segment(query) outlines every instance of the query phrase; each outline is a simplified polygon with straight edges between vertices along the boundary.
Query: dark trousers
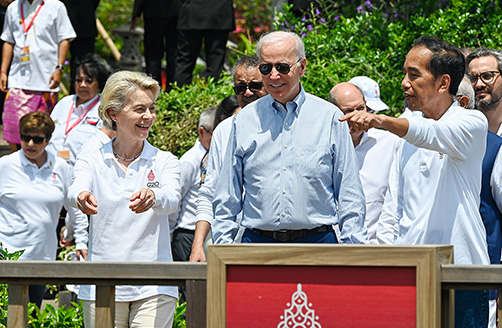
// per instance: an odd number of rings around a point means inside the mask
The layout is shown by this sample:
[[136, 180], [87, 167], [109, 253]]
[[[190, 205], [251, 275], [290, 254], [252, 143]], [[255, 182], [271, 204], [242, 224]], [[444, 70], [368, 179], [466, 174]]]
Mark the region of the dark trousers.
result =
[[[283, 243], [338, 243], [336, 236], [332, 228], [331, 227], [328, 231], [322, 232], [314, 235], [301, 238], [290, 241], [284, 242]], [[262, 236], [254, 232], [249, 229], [246, 229], [242, 237], [241, 243], [282, 243], [271, 238]]]
[[174, 82], [176, 60], [177, 42], [177, 16], [168, 18], [158, 17], [145, 17], [144, 50], [146, 65], [146, 73], [150, 75], [160, 83], [158, 84], [162, 86], [162, 77], [161, 73], [162, 69], [162, 61], [165, 53], [166, 63], [166, 90], [170, 90], [170, 83]]
[[488, 299], [488, 291], [482, 290], [455, 290], [455, 327], [462, 328], [470, 328], [487, 327], [488, 325], [489, 310]]
[[226, 47], [226, 43], [228, 39], [228, 31], [214, 30], [178, 30], [178, 47], [176, 68], [175, 75], [175, 80], [180, 86], [191, 83], [193, 71], [196, 63], [197, 57], [201, 51], [202, 43], [204, 40], [205, 58], [207, 66], [205, 71], [200, 74], [201, 77], [212, 77], [217, 81], [222, 71], [225, 60]]
[[70, 49], [69, 47], [70, 55], [70, 74], [71, 78], [70, 89], [70, 94], [75, 94], [75, 68], [77, 59], [81, 59], [87, 54], [95, 52], [95, 37], [78, 37], [70, 43]]
[[174, 261], [188, 261], [190, 256], [192, 246], [194, 238], [194, 231], [186, 229], [178, 228], [173, 232], [173, 238], [171, 246], [172, 250], [173, 258]]
[[28, 290], [29, 302], [34, 303], [40, 308], [41, 305], [44, 297], [46, 285], [29, 285]]

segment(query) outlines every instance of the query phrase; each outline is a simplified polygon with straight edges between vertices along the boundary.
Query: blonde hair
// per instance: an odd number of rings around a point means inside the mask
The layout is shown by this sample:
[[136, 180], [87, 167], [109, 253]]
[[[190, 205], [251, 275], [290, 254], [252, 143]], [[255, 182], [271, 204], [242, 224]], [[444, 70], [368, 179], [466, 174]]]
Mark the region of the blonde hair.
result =
[[101, 102], [98, 109], [100, 118], [103, 120], [105, 127], [116, 132], [116, 123], [109, 117], [108, 109], [114, 109], [117, 113], [121, 112], [123, 108], [129, 100], [129, 96], [133, 91], [138, 89], [149, 90], [153, 93], [155, 101], [160, 93], [160, 87], [157, 81], [143, 73], [128, 71], [120, 71], [113, 74], [109, 77], [101, 94]]

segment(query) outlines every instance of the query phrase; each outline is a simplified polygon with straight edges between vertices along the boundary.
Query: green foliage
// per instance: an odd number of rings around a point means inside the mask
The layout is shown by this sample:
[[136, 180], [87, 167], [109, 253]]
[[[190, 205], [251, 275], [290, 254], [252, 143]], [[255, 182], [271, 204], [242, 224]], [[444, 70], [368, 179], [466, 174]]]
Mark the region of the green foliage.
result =
[[180, 305], [178, 300], [176, 303], [176, 308], [174, 316], [173, 327], [174, 328], [186, 328], [186, 321], [185, 317], [186, 309], [186, 302], [185, 302]]
[[[7, 320], [8, 314], [7, 310], [8, 302], [8, 284], [0, 284], [0, 327], [7, 327]], [[11, 253], [6, 249], [4, 248], [2, 243], [0, 241], [0, 260], [17, 261], [24, 252], [24, 250], [22, 250]]]
[[28, 311], [29, 314], [28, 319], [28, 324], [35, 328], [49, 327], [68, 328], [79, 328], [83, 327], [83, 316], [82, 301], [79, 303], [72, 302], [73, 307], [60, 307], [56, 309], [51, 304], [46, 304], [45, 308], [41, 311], [35, 304], [29, 302]]
[[194, 78], [193, 83], [182, 88], [175, 87], [168, 93], [162, 93], [156, 103], [156, 107], [157, 119], [153, 127], [148, 141], [160, 149], [169, 151], [177, 156], [181, 156], [185, 152], [192, 147], [198, 136], [197, 129], [199, 116], [202, 111], [210, 107], [217, 106], [219, 102], [227, 96], [233, 94], [232, 87], [231, 78], [227, 76], [223, 76], [218, 83], [214, 83], [211, 78], [207, 80], [203, 79]]
[[[115, 43], [118, 49], [121, 49], [123, 41], [117, 34], [113, 32], [114, 29], [125, 25], [129, 26], [132, 16], [133, 5], [134, 1], [132, 0], [111, 0], [109, 1], [100, 1], [97, 11], [97, 16], [106, 30], [110, 37]], [[102, 37], [99, 34], [96, 43], [96, 52], [111, 63], [116, 62], [108, 47]]]
[[502, 11], [499, 5], [494, 5], [490, 0], [443, 1], [442, 5], [430, 1], [422, 2], [405, 1], [385, 3], [366, 1], [355, 9], [356, 11], [343, 16], [347, 11], [346, 7], [332, 6], [332, 1], [318, 0], [317, 7], [313, 7], [302, 17], [294, 17], [288, 7], [277, 28], [295, 31], [302, 36], [306, 49], [306, 56], [308, 61], [306, 74], [302, 82], [307, 91], [327, 99], [329, 91], [335, 83], [347, 81], [354, 76], [361, 75], [369, 76], [380, 84], [382, 100], [390, 106], [389, 114], [396, 115], [401, 113], [403, 100], [401, 83], [404, 60], [415, 39], [422, 35], [429, 34], [434, 35], [462, 48], [475, 48], [480, 46], [502, 48], [502, 35], [494, 32], [501, 29]]

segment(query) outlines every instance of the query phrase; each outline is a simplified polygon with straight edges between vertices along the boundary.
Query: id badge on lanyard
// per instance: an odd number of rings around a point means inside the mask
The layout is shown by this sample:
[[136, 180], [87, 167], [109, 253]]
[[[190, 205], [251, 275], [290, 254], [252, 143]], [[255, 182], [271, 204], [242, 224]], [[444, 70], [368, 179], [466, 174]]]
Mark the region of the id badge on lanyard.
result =
[[44, 4], [44, 1], [41, 2], [37, 8], [30, 22], [26, 22], [24, 12], [24, 5], [20, 0], [20, 9], [21, 17], [20, 22], [22, 26], [24, 34], [24, 43], [23, 47], [20, 47], [20, 62], [21, 66], [25, 66], [30, 64], [30, 43], [34, 41], [35, 37], [34, 30], [32, 29], [35, 19], [38, 15], [41, 9]]
[[[26, 66], [30, 64], [30, 48], [28, 44], [27, 46], [27, 41], [26, 41], [25, 42], [25, 46], [20, 48], [20, 65], [22, 66]], [[26, 37], [25, 39], [26, 40]]]

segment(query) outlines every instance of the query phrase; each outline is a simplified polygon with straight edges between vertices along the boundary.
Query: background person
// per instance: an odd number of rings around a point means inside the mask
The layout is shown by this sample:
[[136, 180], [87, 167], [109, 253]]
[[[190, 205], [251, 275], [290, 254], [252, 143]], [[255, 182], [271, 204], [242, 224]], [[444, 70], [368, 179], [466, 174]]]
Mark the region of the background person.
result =
[[[99, 113], [100, 117], [108, 128], [117, 132], [117, 136], [98, 150], [84, 154], [78, 160], [74, 169], [74, 179], [69, 191], [69, 197], [71, 205], [80, 209], [86, 214], [90, 215], [89, 244], [88, 261], [159, 262], [172, 262], [168, 215], [177, 209], [180, 201], [179, 166], [177, 158], [169, 152], [165, 152], [151, 146], [146, 140], [156, 117], [155, 110], [155, 103], [160, 91], [158, 83], [152, 78], [137, 72], [121, 71], [110, 76], [103, 90]], [[172, 327], [178, 288], [171, 286], [116, 286], [116, 302], [115, 327]], [[84, 300], [84, 319], [86, 327], [94, 327], [95, 315], [95, 286], [84, 285], [80, 287], [79, 298]]]
[[[388, 181], [391, 164], [394, 157], [394, 145], [398, 139], [395, 135], [386, 131], [378, 129], [370, 129], [367, 131], [351, 131], [351, 136], [354, 147], [358, 165], [359, 175], [363, 189], [366, 201], [366, 212], [365, 223], [368, 233], [368, 237], [369, 241], [376, 244], [377, 240], [376, 234], [378, 222], [388, 187]], [[329, 93], [329, 101], [335, 105], [345, 114], [355, 111], [368, 111], [364, 94], [360, 88], [352, 83], [343, 82], [334, 86]]]
[[191, 253], [195, 229], [196, 215], [196, 210], [198, 195], [198, 191], [202, 183], [202, 172], [201, 167], [202, 161], [210, 147], [216, 108], [212, 107], [202, 112], [199, 119], [198, 133], [199, 137], [196, 141], [195, 145], [184, 154], [180, 159], [180, 166], [181, 174], [180, 178], [181, 196], [180, 206], [176, 213], [170, 216], [171, 225], [173, 232], [172, 248], [174, 261], [188, 261]]
[[[54, 123], [46, 113], [33, 112], [25, 115], [20, 119], [19, 128], [21, 140], [21, 150], [0, 158], [0, 240], [9, 252], [25, 250], [19, 260], [42, 260], [55, 261], [58, 238], [56, 230], [59, 219], [59, 214], [63, 206], [68, 210], [75, 232], [75, 238], [78, 249], [87, 249], [87, 217], [80, 211], [69, 206], [66, 199], [67, 191], [72, 179], [72, 167], [63, 160], [46, 151], [46, 147], [54, 129]], [[29, 301], [40, 307], [44, 295], [45, 285], [29, 285]], [[86, 251], [81, 251], [84, 256]]]
[[5, 92], [9, 91], [4, 103], [3, 122], [4, 127], [3, 134], [4, 138], [10, 145], [11, 151], [17, 150], [20, 143], [19, 137], [18, 124], [20, 117], [27, 113], [36, 111], [50, 114], [57, 101], [63, 66], [69, 48], [70, 42], [76, 35], [73, 29], [64, 4], [57, 0], [19, 0], [7, 7], [1, 40], [4, 40], [0, 70], [0, 90]]
[[[228, 118], [219, 123], [215, 122], [210, 148], [207, 156], [208, 160], [207, 169], [203, 184], [199, 190], [199, 196], [197, 206], [197, 214], [195, 234], [190, 257], [190, 261], [197, 262], [205, 262], [206, 258], [204, 248], [204, 244], [208, 237], [213, 219], [212, 200], [213, 202], [214, 189], [218, 181], [220, 171], [229, 140], [232, 123], [232, 119]], [[232, 69], [232, 74], [234, 82], [234, 89], [240, 106], [237, 111], [234, 111], [234, 116], [240, 110], [250, 103], [266, 95], [267, 91], [263, 86], [263, 79], [258, 69], [259, 61], [257, 56], [243, 56], [237, 59]]]
[[232, 0], [194, 1], [182, 0], [178, 20], [178, 31], [175, 76], [175, 80], [179, 86], [191, 83], [193, 71], [198, 57], [204, 43], [205, 61], [208, 67], [199, 75], [204, 78], [213, 77], [217, 82], [223, 69], [226, 55], [226, 45], [229, 33], [235, 29], [235, 20]]
[[89, 54], [77, 62], [75, 69], [75, 86], [76, 94], [67, 96], [60, 100], [51, 113], [51, 118], [54, 120], [55, 128], [52, 139], [48, 146], [49, 150], [66, 160], [73, 166], [83, 144], [88, 141], [91, 136], [95, 135], [102, 125], [98, 112], [100, 101], [99, 93], [103, 88], [110, 73], [109, 69], [97, 55]]
[[152, 76], [162, 87], [162, 61], [165, 57], [166, 65], [165, 71], [166, 83], [166, 90], [169, 91], [174, 78], [176, 61], [177, 41], [177, 27], [178, 15], [180, 8], [180, 0], [135, 0], [134, 3], [131, 25], [131, 30], [135, 29], [139, 18], [143, 13], [144, 21], [144, 51], [146, 66], [146, 73]]
[[240, 111], [241, 107], [240, 107], [238, 99], [236, 95], [231, 95], [224, 98], [216, 108], [215, 116], [213, 126], [217, 126], [225, 119], [234, 115]]

